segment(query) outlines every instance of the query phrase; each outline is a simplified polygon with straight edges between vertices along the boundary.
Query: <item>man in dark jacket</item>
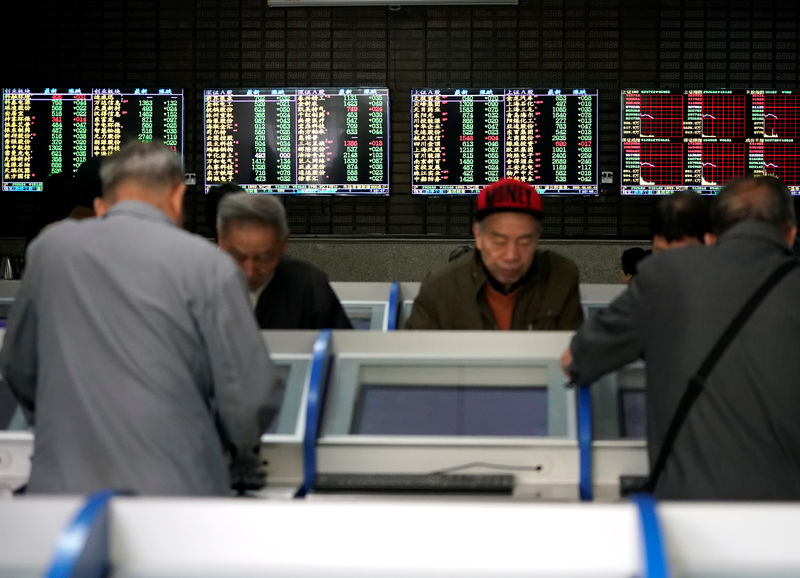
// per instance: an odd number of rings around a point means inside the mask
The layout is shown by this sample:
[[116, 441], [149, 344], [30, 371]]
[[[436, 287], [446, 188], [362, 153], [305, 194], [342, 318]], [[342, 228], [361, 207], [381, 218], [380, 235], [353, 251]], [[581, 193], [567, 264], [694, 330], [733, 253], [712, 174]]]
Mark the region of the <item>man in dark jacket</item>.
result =
[[461, 330], [487, 329], [516, 330], [568, 330], [577, 328], [582, 321], [577, 268], [573, 262], [555, 253], [537, 250], [543, 212], [541, 198], [533, 186], [511, 179], [503, 179], [484, 188], [478, 197], [477, 220], [473, 227], [476, 249], [456, 259], [434, 273], [423, 282], [406, 325], [405, 329], [438, 329]]
[[285, 256], [288, 245], [288, 227], [285, 210], [279, 200], [269, 195], [256, 195], [243, 193], [230, 193], [219, 202], [217, 214], [217, 229], [219, 246], [234, 258], [245, 274], [257, 322], [262, 329], [352, 329], [351, 324], [324, 273], [309, 263]]
[[[561, 363], [575, 382], [589, 385], [598, 377], [643, 356], [646, 360], [647, 384], [647, 434], [651, 466], [663, 444], [668, 426], [690, 380], [739, 310], [761, 284], [779, 266], [795, 259], [790, 248], [797, 230], [792, 199], [784, 186], [772, 177], [745, 178], [727, 185], [715, 200], [711, 216], [716, 245], [679, 248], [655, 255], [642, 262], [627, 291], [621, 294], [608, 308], [593, 315], [575, 336]], [[796, 268], [780, 281], [748, 319], [708, 377], [702, 392], [689, 410], [654, 492], [664, 499], [765, 499], [800, 500], [800, 390], [796, 381], [800, 371], [800, 309], [796, 306], [800, 287], [800, 272]]]

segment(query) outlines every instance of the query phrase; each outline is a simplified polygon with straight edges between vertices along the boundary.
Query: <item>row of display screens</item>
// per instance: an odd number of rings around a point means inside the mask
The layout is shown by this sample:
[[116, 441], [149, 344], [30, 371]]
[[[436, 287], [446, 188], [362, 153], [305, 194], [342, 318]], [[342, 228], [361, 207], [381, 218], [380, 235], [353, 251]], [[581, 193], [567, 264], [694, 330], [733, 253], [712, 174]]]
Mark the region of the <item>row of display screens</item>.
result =
[[[233, 180], [250, 192], [280, 194], [389, 194], [389, 92], [387, 88], [285, 88], [281, 89], [212, 89], [204, 91], [203, 132], [205, 189]], [[553, 195], [598, 195], [598, 95], [595, 89], [524, 89], [416, 89], [411, 91], [411, 193], [427, 195], [470, 194], [505, 176], [533, 183], [541, 193]], [[715, 194], [726, 181], [745, 174], [778, 176], [798, 195], [800, 190], [800, 90], [624, 90], [621, 101], [621, 155], [620, 186], [622, 194], [665, 194], [688, 187], [704, 194]], [[3, 190], [41, 190], [47, 175], [74, 172], [89, 156], [112, 154], [128, 139], [160, 140], [182, 155], [185, 118], [182, 89], [13, 89], [3, 90]]]
[[[360, 384], [348, 433], [352, 435], [404, 436], [505, 436], [548, 437], [548, 393], [546, 387], [429, 385], [415, 384]], [[646, 402], [644, 390], [618, 389], [618, 431], [621, 438], [646, 439]], [[26, 429], [26, 424], [18, 405], [9, 388], [0, 381], [0, 431], [11, 429]], [[266, 433], [287, 433], [294, 430], [295, 425], [289, 416], [281, 416]], [[286, 432], [280, 432], [279, 422], [285, 419], [290, 422]], [[279, 370], [288, 368], [278, 362]], [[284, 401], [282, 408], [292, 407]]]
[[[348, 433], [360, 435], [406, 435], [457, 436], [525, 436], [546, 437], [548, 433], [548, 392], [546, 387], [490, 386], [452, 386], [408, 384], [365, 384], [360, 385]], [[617, 392], [618, 431], [621, 438], [646, 439], [646, 402], [644, 390], [619, 388]]]

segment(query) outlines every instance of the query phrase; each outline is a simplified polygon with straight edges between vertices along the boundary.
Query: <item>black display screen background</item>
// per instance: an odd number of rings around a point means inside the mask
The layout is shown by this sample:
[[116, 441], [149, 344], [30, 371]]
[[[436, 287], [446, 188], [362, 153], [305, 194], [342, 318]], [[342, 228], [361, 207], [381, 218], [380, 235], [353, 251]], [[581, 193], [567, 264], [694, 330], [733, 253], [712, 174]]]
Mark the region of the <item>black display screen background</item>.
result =
[[797, 120], [800, 115], [800, 94], [796, 91], [783, 91], [750, 89], [702, 90], [629, 90], [622, 91], [620, 119], [621, 147], [621, 194], [626, 195], [670, 194], [677, 189], [691, 189], [701, 194], [715, 195], [729, 180], [751, 174], [756, 175], [773, 174], [781, 178], [795, 196], [800, 194], [800, 132]]
[[[55, 88], [51, 89], [29, 88], [27, 95], [20, 89], [4, 89], [3, 114], [3, 181], [5, 190], [13, 190], [18, 186], [22, 191], [41, 190], [43, 181], [52, 174], [59, 173], [73, 174], [87, 159], [95, 155], [104, 156], [114, 151], [127, 139], [160, 140], [183, 156], [184, 104], [180, 89], [170, 89], [170, 94], [159, 94], [157, 89], [149, 89], [147, 94], [136, 94], [134, 89], [84, 88], [79, 89]], [[29, 125], [30, 177], [7, 177], [6, 171], [13, 161], [14, 155], [9, 155], [5, 142], [20, 130], [6, 125], [8, 109], [13, 109], [15, 99], [18, 104], [26, 96], [30, 108], [17, 118]], [[109, 126], [102, 126], [99, 120], [100, 100], [106, 98], [117, 101], [120, 114], [114, 118], [109, 114], [104, 118], [120, 126], [115, 135]], [[101, 145], [100, 137], [110, 138], [111, 144]], [[168, 127], [167, 114], [171, 117]]]
[[546, 387], [460, 386], [439, 386], [362, 384], [356, 401], [350, 433], [368, 435], [463, 435], [486, 436], [547, 436], [547, 405], [548, 393]]
[[[206, 189], [232, 179], [249, 191], [288, 194], [304, 193], [318, 185], [321, 194], [387, 194], [389, 174], [388, 156], [389, 146], [389, 104], [386, 89], [376, 89], [371, 93], [357, 88], [343, 89], [349, 93], [344, 95], [339, 88], [315, 89], [259, 89], [257, 94], [249, 94], [247, 89], [214, 89], [205, 91], [204, 142], [206, 173]], [[323, 135], [313, 141], [324, 143], [324, 173], [316, 177], [303, 177], [304, 151], [299, 150], [304, 144], [297, 135], [305, 115], [300, 113], [299, 98], [312, 98], [324, 110]], [[232, 137], [234, 156], [223, 163], [231, 172], [227, 175], [209, 174], [208, 165], [213, 162], [215, 140], [209, 137], [208, 128], [219, 114], [212, 112], [207, 104], [217, 102], [229, 103], [234, 122], [223, 133]], [[357, 132], [348, 131], [348, 100], [354, 104]], [[348, 175], [347, 156], [355, 159], [355, 171]], [[264, 136], [264, 151], [258, 150], [257, 145], [260, 134]], [[263, 105], [263, 121], [260, 113], [256, 115], [257, 102]], [[285, 143], [278, 143], [279, 133], [286, 135]], [[372, 130], [373, 116], [378, 116], [376, 130]], [[259, 155], [263, 155], [263, 162], [259, 162]], [[263, 173], [259, 174], [257, 162]], [[280, 170], [282, 161], [285, 168]]]
[[[478, 193], [480, 188], [505, 176], [512, 165], [510, 157], [513, 146], [527, 146], [522, 156], [532, 159], [529, 177], [525, 180], [536, 186], [541, 194], [596, 194], [599, 177], [597, 173], [597, 95], [595, 90], [585, 90], [586, 94], [573, 94], [573, 89], [564, 89], [552, 94], [546, 90], [514, 89], [413, 89], [412, 97], [412, 194], [438, 194]], [[419, 160], [432, 158], [430, 154], [419, 154], [418, 149], [426, 144], [426, 140], [417, 138], [422, 123], [417, 121], [417, 108], [438, 97], [440, 104], [436, 116], [440, 121], [441, 137], [436, 140], [442, 173], [440, 180], [430, 183], [420, 179], [421, 173], [415, 167]], [[516, 134], [508, 122], [510, 102], [516, 97], [528, 96], [535, 103], [529, 112], [536, 117], [535, 125], [522, 129], [524, 136]], [[498, 104], [497, 133], [490, 134], [487, 124], [490, 98]], [[557, 135], [557, 112], [565, 112], [564, 133]], [[589, 160], [580, 172], [579, 154], [582, 148], [589, 152]], [[469, 149], [473, 162], [469, 163], [463, 152], [465, 138], [473, 144]], [[496, 154], [489, 148], [490, 137], [498, 136]], [[465, 160], [472, 168], [469, 181], [465, 181]], [[557, 164], [565, 168], [563, 176], [557, 176]], [[563, 101], [563, 111], [557, 111], [559, 97]], [[498, 167], [492, 173], [489, 160]], [[465, 102], [472, 103], [464, 112]], [[561, 152], [559, 160], [553, 157]]]
[[[409, 93], [419, 86], [585, 86], [599, 89], [599, 171], [613, 171], [615, 179], [599, 197], [545, 198], [544, 238], [648, 239], [649, 212], [658, 199], [618, 197], [619, 145], [619, 93], [623, 88], [795, 88], [800, 86], [800, 5], [793, 2], [758, 2], [754, 0], [631, 2], [627, 0], [521, 0], [517, 6], [405, 6], [394, 12], [384, 6], [278, 9], [261, 0], [160, 2], [156, 0], [67, 3], [43, 0], [8, 4], [5, 14], [8, 25], [0, 39], [4, 52], [5, 86], [183, 86], [186, 97], [186, 169], [199, 177], [186, 194], [186, 227], [207, 236], [202, 173], [202, 90], [212, 86], [388, 86], [392, 94], [391, 196], [387, 197], [284, 197], [293, 235], [359, 235], [468, 236], [474, 216], [474, 198], [412, 196], [410, 190]], [[37, 219], [38, 199], [25, 191], [0, 195], [0, 236], [27, 237]]]

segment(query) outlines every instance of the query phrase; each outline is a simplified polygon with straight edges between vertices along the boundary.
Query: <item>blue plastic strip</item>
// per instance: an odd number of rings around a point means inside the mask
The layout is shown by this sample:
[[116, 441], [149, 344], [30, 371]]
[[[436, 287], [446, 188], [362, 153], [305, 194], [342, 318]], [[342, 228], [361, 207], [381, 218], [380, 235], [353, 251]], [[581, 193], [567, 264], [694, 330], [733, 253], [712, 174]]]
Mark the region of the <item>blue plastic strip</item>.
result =
[[390, 290], [388, 312], [387, 331], [396, 331], [399, 312], [399, 282], [392, 282]]
[[637, 494], [631, 498], [638, 508], [641, 525], [645, 567], [641, 578], [666, 578], [670, 576], [669, 566], [664, 546], [664, 542], [655, 506], [657, 501], [649, 494]]
[[297, 494], [298, 498], [304, 496], [312, 490], [316, 476], [316, 445], [326, 389], [332, 331], [328, 329], [320, 332], [314, 343], [310, 373], [308, 399], [306, 410], [305, 435], [303, 443], [304, 461], [304, 482]]
[[579, 451], [579, 493], [581, 501], [593, 501], [592, 476], [592, 409], [590, 388], [586, 386], [577, 387], [578, 404], [577, 419]]
[[121, 493], [114, 490], [104, 490], [89, 496], [80, 510], [58, 537], [51, 566], [45, 576], [51, 578], [85, 577], [89, 578], [104, 577], [108, 575], [110, 567], [108, 540], [108, 524], [107, 507], [110, 499]]

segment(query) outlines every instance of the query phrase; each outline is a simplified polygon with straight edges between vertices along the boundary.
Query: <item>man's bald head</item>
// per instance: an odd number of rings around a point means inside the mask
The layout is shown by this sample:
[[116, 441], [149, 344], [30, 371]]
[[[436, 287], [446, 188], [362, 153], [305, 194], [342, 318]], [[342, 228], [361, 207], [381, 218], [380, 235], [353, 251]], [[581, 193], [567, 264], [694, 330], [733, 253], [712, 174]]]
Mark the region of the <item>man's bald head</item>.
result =
[[785, 234], [797, 226], [793, 202], [789, 189], [783, 182], [771, 176], [741, 178], [730, 182], [720, 191], [712, 207], [711, 218], [713, 234], [718, 237], [740, 221], [753, 220], [760, 221], [773, 225]]

